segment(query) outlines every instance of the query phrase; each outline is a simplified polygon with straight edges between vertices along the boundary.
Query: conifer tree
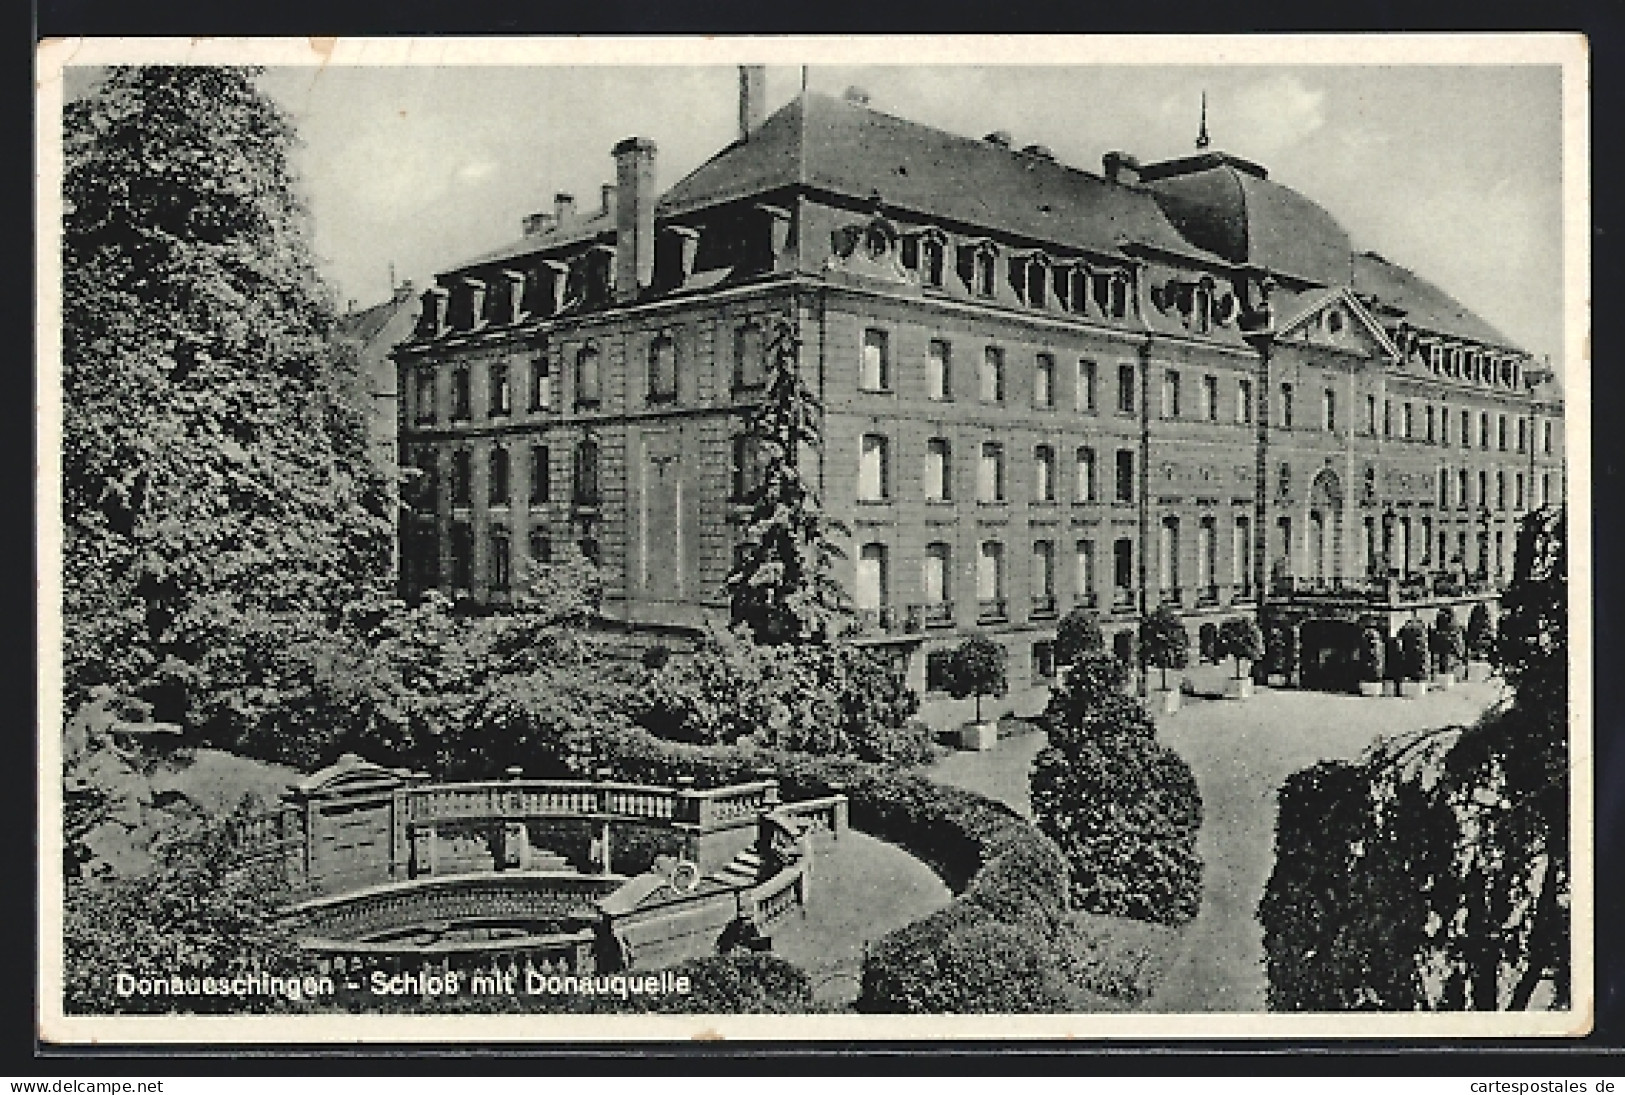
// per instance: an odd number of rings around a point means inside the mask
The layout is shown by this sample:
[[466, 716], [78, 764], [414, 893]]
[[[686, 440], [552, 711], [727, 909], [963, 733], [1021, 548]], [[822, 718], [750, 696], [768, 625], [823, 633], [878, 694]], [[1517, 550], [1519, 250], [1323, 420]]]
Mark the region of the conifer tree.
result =
[[756, 480], [747, 487], [749, 514], [739, 555], [726, 581], [734, 622], [761, 644], [824, 642], [839, 636], [853, 621], [850, 600], [833, 573], [841, 552], [832, 537], [846, 529], [824, 513], [816, 485], [809, 481], [806, 465], [823, 452], [822, 405], [800, 372], [800, 340], [792, 321], [783, 317], [776, 322], [768, 347], [768, 378], [764, 399], [746, 425]]

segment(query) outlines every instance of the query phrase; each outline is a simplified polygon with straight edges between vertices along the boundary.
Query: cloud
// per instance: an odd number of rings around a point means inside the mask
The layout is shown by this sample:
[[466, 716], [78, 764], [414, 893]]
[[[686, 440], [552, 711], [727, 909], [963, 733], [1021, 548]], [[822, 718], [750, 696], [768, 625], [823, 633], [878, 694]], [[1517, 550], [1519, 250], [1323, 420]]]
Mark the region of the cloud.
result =
[[1218, 109], [1223, 109], [1223, 129], [1237, 135], [1256, 155], [1267, 156], [1290, 147], [1317, 131], [1325, 122], [1325, 91], [1311, 88], [1296, 74], [1281, 74], [1270, 76], [1243, 86], [1236, 91], [1228, 104], [1217, 104], [1210, 111], [1210, 120], [1216, 118]]

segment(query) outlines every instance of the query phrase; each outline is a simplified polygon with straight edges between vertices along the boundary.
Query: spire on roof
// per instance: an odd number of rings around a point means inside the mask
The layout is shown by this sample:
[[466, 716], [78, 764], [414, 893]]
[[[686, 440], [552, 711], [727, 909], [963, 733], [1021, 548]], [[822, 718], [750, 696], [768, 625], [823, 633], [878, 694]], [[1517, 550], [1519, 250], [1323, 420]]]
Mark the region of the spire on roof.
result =
[[1211, 143], [1207, 127], [1206, 112], [1206, 96], [1204, 88], [1201, 97], [1201, 117], [1199, 131], [1194, 146], [1199, 150], [1205, 150]]

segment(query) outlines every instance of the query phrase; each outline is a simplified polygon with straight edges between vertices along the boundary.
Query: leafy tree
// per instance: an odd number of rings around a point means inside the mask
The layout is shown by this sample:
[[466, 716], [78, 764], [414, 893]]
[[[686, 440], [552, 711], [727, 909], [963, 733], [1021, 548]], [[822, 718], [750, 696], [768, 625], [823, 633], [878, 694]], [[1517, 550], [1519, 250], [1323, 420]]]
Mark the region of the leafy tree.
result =
[[1048, 744], [1035, 759], [1029, 782], [1036, 825], [1057, 844], [1070, 863], [1073, 903], [1094, 912], [1172, 924], [1189, 921], [1200, 905], [1202, 865], [1194, 847], [1202, 819], [1202, 802], [1192, 771], [1179, 755], [1156, 741], [1154, 724], [1141, 702], [1124, 692], [1128, 672], [1116, 659], [1096, 654], [1082, 659], [1052, 692], [1045, 714]]
[[1215, 655], [1220, 658], [1232, 658], [1235, 662], [1235, 676], [1238, 680], [1242, 677], [1241, 661], [1254, 662], [1263, 655], [1263, 637], [1257, 625], [1251, 617], [1243, 616], [1224, 621], [1220, 626], [1216, 638]]
[[1522, 1010], [1538, 1004], [1564, 1008], [1570, 1000], [1569, 952], [1571, 891], [1568, 828], [1566, 561], [1563, 514], [1548, 510], [1529, 515], [1521, 529], [1502, 642], [1503, 669], [1517, 689], [1510, 704], [1492, 709], [1471, 727], [1431, 730], [1379, 743], [1355, 764], [1335, 763], [1295, 774], [1281, 791], [1275, 864], [1258, 911], [1264, 930], [1271, 1009]]
[[1161, 681], [1163, 689], [1167, 690], [1167, 670], [1182, 669], [1189, 663], [1190, 634], [1168, 605], [1160, 605], [1145, 621], [1141, 638], [1143, 656], [1147, 664], [1162, 669]]
[[156, 717], [207, 730], [262, 716], [282, 702], [276, 655], [335, 621], [339, 605], [384, 573], [389, 554], [385, 487], [369, 467], [352, 360], [329, 349], [333, 306], [317, 275], [288, 159], [294, 133], [286, 117], [255, 87], [253, 70], [199, 67], [115, 68], [66, 112], [64, 136], [62, 444], [65, 684], [70, 708], [99, 683], [112, 683], [153, 703]]
[[977, 723], [982, 721], [981, 697], [999, 698], [1007, 694], [1006, 651], [1002, 645], [983, 636], [973, 636], [966, 639], [954, 649], [946, 683], [949, 694], [956, 700], [975, 696], [975, 716]]
[[1098, 615], [1093, 611], [1080, 606], [1072, 609], [1058, 624], [1054, 647], [1054, 656], [1057, 667], [1071, 666], [1084, 654], [1102, 652], [1105, 646], [1105, 638], [1099, 623]]
[[277, 907], [286, 899], [286, 887], [276, 869], [239, 869], [234, 864], [226, 818], [168, 830], [156, 843], [157, 870], [139, 877], [75, 879], [68, 883], [63, 917], [64, 1007], [71, 1014], [105, 1014], [123, 1012], [235, 1012], [278, 1008], [278, 1001], [270, 996], [118, 994], [115, 978], [121, 971], [138, 977], [231, 978], [255, 974], [286, 976], [298, 972], [296, 944], [276, 922]]
[[839, 635], [854, 619], [849, 598], [834, 574], [840, 552], [831, 535], [846, 530], [825, 514], [816, 489], [803, 470], [804, 460], [822, 453], [822, 404], [800, 373], [800, 338], [791, 320], [778, 320], [769, 344], [770, 366], [766, 394], [747, 424], [747, 436], [753, 449], [757, 477], [746, 498], [750, 510], [738, 558], [725, 583], [733, 619], [762, 644], [825, 642]]
[[1367, 627], [1362, 632], [1361, 669], [1363, 680], [1371, 683], [1382, 682], [1386, 671], [1386, 638], [1374, 628]]
[[1435, 616], [1435, 620], [1428, 636], [1429, 649], [1436, 669], [1439, 673], [1454, 673], [1464, 660], [1465, 646], [1462, 630], [1451, 606], [1441, 606]]

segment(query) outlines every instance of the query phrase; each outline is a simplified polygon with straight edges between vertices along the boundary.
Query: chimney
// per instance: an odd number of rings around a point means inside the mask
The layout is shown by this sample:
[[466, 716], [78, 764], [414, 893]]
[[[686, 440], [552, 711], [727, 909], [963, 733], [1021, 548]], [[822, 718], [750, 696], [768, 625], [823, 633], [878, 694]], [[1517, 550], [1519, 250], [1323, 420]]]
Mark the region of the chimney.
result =
[[552, 230], [555, 224], [555, 214], [545, 212], [537, 212], [525, 216], [522, 220], [522, 230], [525, 237], [540, 235]]
[[603, 215], [613, 216], [616, 198], [616, 188], [614, 184], [604, 183], [600, 186], [601, 200], [600, 210]]
[[864, 89], [856, 85], [851, 85], [846, 88], [844, 95], [845, 101], [861, 106], [868, 106], [870, 102], [870, 94]]
[[739, 138], [741, 142], [747, 141], [752, 133], [761, 126], [765, 118], [765, 65], [740, 65], [739, 70]]
[[1055, 157], [1053, 152], [1048, 146], [1041, 144], [1032, 144], [1025, 146], [1022, 150], [1023, 153], [1032, 157], [1050, 161], [1054, 161]]
[[618, 301], [635, 300], [641, 290], [652, 284], [655, 248], [655, 142], [644, 138], [628, 137], [613, 148], [617, 171], [616, 200], [615, 296]]
[[1119, 185], [1138, 185], [1141, 177], [1141, 165], [1136, 157], [1120, 151], [1112, 151], [1105, 154], [1102, 160], [1104, 172], [1108, 181]]
[[568, 193], [556, 193], [554, 198], [555, 210], [554, 217], [556, 228], [565, 229], [574, 217], [575, 209], [575, 200], [573, 195]]
[[1007, 149], [1011, 147], [1012, 140], [1011, 135], [1008, 131], [1001, 130], [997, 130], [986, 135], [983, 139], [987, 142]]

